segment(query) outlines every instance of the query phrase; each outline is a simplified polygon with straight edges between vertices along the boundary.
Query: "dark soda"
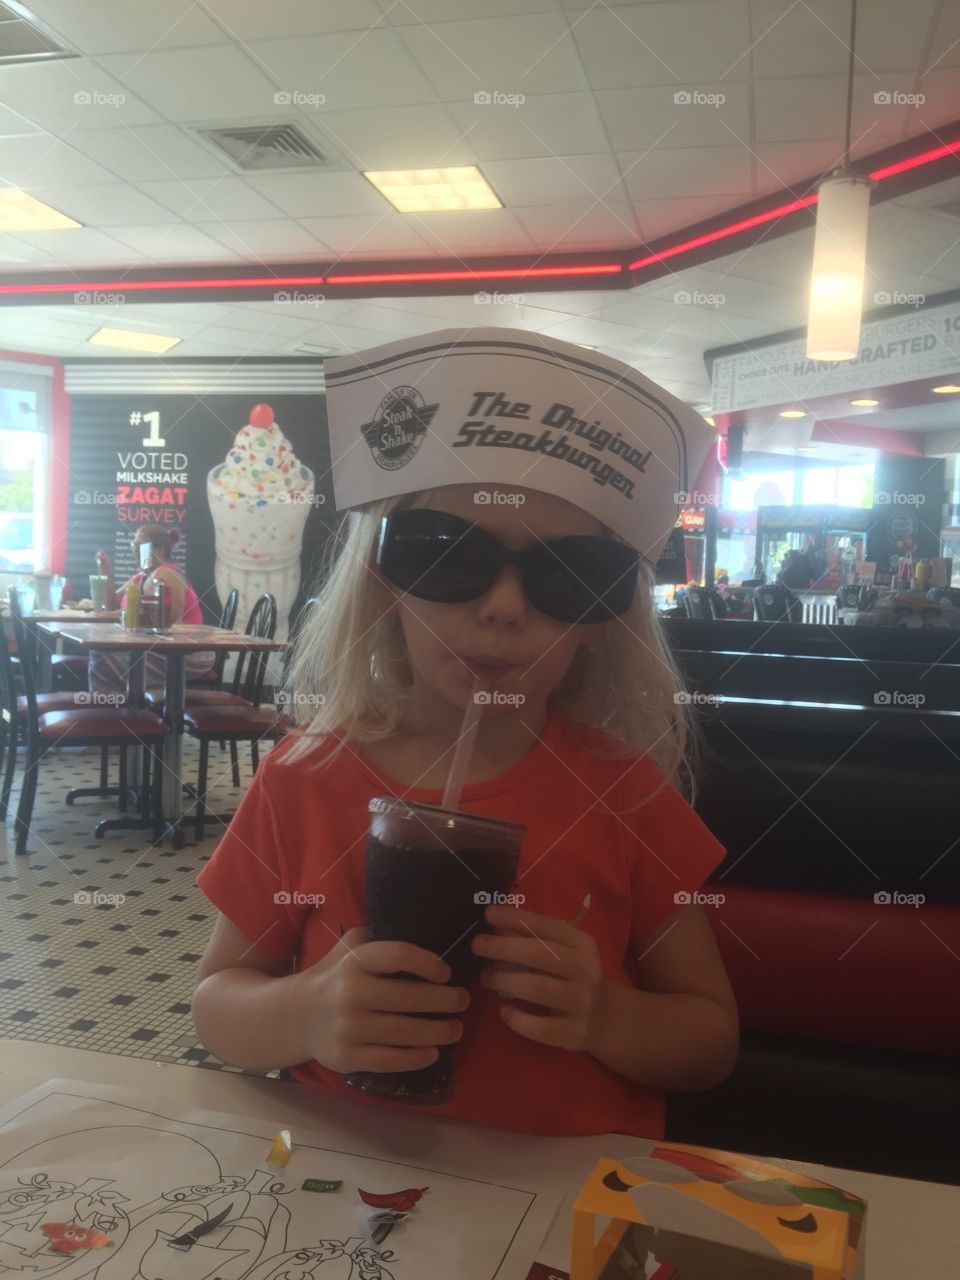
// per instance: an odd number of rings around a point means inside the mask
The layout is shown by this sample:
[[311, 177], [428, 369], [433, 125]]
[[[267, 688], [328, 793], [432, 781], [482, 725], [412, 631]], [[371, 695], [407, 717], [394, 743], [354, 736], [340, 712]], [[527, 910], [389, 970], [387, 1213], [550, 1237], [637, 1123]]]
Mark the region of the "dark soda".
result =
[[[483, 962], [470, 947], [475, 933], [485, 930], [484, 909], [493, 901], [508, 894], [514, 879], [524, 830], [520, 824], [378, 797], [369, 803], [372, 816], [365, 861], [367, 927], [368, 941], [406, 941], [441, 956], [451, 968], [450, 985], [467, 987], [477, 980]], [[420, 1070], [396, 1073], [358, 1072], [346, 1077], [347, 1083], [370, 1094], [415, 1103], [441, 1103], [454, 1096], [453, 1046], [440, 1046], [438, 1062]], [[424, 1014], [416, 1016], [444, 1018], [446, 1014]], [[400, 973], [395, 976], [418, 980], [414, 975]]]

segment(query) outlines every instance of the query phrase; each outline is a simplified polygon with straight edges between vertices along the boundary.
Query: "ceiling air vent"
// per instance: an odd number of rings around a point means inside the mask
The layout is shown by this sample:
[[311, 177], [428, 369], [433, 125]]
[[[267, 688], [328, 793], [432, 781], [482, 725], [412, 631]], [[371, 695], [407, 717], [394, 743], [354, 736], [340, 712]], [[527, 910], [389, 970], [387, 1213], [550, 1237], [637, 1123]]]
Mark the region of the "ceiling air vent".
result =
[[331, 160], [315, 146], [295, 124], [265, 124], [259, 125], [206, 129], [198, 131], [206, 138], [229, 156], [241, 168], [248, 170], [270, 170], [298, 168], [333, 168]]
[[17, 3], [0, 3], [0, 65], [70, 58], [77, 56], [73, 51], [65, 48], [57, 41], [52, 32], [37, 21], [25, 6]]

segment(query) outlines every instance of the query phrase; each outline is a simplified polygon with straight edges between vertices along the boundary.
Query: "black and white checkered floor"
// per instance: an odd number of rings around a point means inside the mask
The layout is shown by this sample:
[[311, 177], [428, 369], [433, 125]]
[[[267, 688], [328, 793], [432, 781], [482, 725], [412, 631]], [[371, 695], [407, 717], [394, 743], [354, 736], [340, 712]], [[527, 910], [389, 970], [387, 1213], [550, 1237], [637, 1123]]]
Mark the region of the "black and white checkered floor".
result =
[[[67, 788], [99, 785], [99, 750], [54, 751], [42, 763], [27, 856], [14, 855], [14, 821], [24, 754], [21, 750], [10, 810], [0, 844], [0, 1037], [27, 1039], [159, 1061], [183, 1063], [231, 1071], [198, 1044], [189, 1010], [197, 966], [213, 925], [215, 910], [195, 886], [195, 876], [214, 849], [224, 827], [213, 821], [203, 842], [192, 841], [192, 825], [186, 828], [187, 844], [176, 851], [168, 841], [155, 843], [148, 831], [111, 832], [99, 840], [92, 835], [99, 819], [118, 816], [114, 798], [83, 798], [68, 807], [63, 801]], [[210, 810], [221, 813], [234, 811], [253, 774], [247, 746], [240, 744], [241, 788], [232, 788], [228, 756], [212, 748]], [[183, 778], [197, 777], [197, 745], [185, 740]], [[116, 753], [112, 753], [111, 782], [116, 782]]]

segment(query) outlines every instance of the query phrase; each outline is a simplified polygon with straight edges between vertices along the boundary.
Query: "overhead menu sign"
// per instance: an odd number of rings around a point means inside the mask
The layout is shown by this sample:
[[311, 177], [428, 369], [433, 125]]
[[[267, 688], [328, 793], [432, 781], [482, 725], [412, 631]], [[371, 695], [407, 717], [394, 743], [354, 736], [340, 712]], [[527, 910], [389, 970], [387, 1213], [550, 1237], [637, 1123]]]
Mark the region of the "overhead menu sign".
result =
[[715, 358], [712, 369], [712, 403], [714, 411], [730, 412], [907, 382], [927, 377], [956, 376], [960, 370], [960, 300], [863, 324], [857, 359], [832, 362], [806, 359], [806, 336], [768, 346], [744, 350]]

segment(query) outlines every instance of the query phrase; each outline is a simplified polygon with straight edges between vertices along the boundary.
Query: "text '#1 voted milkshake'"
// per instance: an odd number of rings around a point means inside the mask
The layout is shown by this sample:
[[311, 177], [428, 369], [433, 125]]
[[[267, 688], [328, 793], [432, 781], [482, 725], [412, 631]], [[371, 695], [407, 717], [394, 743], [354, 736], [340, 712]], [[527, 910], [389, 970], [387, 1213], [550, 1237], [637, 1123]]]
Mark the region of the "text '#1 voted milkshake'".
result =
[[207, 492], [215, 533], [215, 572], [217, 591], [222, 604], [233, 587], [239, 591], [238, 624], [242, 627], [258, 597], [268, 591], [276, 598], [278, 611], [277, 639], [286, 638], [288, 618], [300, 585], [300, 563], [305, 522], [314, 501], [314, 474], [301, 463], [274, 417], [272, 406], [263, 403], [252, 406], [248, 423], [237, 434], [224, 461], [208, 473]]

